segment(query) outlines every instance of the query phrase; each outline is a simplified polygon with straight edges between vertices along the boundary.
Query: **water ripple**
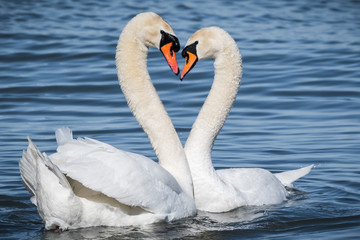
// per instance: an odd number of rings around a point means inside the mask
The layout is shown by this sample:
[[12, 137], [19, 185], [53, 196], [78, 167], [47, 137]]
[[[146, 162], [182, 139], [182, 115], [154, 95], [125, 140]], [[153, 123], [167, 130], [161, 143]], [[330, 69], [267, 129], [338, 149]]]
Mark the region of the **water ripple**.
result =
[[[182, 239], [226, 239], [251, 238], [302, 239], [306, 238], [347, 239], [359, 237], [359, 196], [360, 112], [360, 43], [358, 35], [360, 28], [359, 5], [358, 1], [256, 1], [213, 1], [151, 2], [97, 1], [79, 2], [56, 0], [52, 1], [2, 1], [0, 8], [0, 42], [2, 49], [0, 60], [0, 209], [0, 236], [11, 239], [51, 239], [55, 238], [74, 239], [142, 238], [161, 239], [167, 238]], [[30, 202], [28, 193], [21, 183], [18, 166], [22, 149], [27, 148], [26, 136], [31, 135], [41, 150], [52, 154], [56, 148], [54, 129], [70, 125], [76, 137], [92, 137], [125, 150], [156, 158], [148, 139], [132, 115], [118, 85], [115, 66], [115, 46], [121, 30], [130, 18], [143, 11], [155, 11], [164, 17], [173, 27], [183, 47], [188, 37], [198, 28], [214, 25], [224, 28], [235, 38], [243, 57], [243, 79], [235, 104], [214, 145], [212, 156], [215, 167], [220, 169], [230, 167], [261, 167], [276, 172], [302, 167], [311, 164], [317, 164], [311, 174], [296, 183], [288, 201], [275, 206], [245, 207], [229, 213], [219, 214], [200, 213], [195, 217], [169, 223], [160, 223], [145, 227], [108, 228], [102, 227], [70, 231], [60, 234], [39, 231], [43, 225], [35, 207]], [[156, 88], [178, 131], [181, 141], [185, 142], [194, 120], [211, 87], [214, 72], [212, 60], [200, 61], [183, 82], [174, 76], [158, 51], [149, 50], [148, 68]], [[185, 61], [178, 55], [179, 67]]]

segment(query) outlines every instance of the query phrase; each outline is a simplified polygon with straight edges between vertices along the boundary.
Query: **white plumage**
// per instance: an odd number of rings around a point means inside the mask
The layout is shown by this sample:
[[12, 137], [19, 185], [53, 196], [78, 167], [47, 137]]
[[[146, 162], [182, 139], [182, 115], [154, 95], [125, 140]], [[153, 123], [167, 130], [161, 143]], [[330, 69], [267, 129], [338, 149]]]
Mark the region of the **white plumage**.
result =
[[284, 186], [289, 186], [299, 178], [309, 173], [313, 165], [301, 169], [274, 174], [264, 169], [256, 168], [242, 168], [219, 170], [215, 171], [212, 164], [211, 155], [212, 146], [228, 115], [235, 99], [241, 81], [242, 69], [242, 62], [240, 53], [234, 40], [226, 31], [217, 27], [202, 28], [190, 37], [183, 51], [183, 56], [187, 58], [181, 77], [185, 76], [196, 63], [197, 59], [214, 58], [215, 76], [210, 92], [192, 128], [188, 139], [185, 145], [185, 149], [193, 180], [196, 206], [200, 210], [211, 212], [225, 212], [246, 205], [278, 204], [285, 200], [288, 194]]
[[[127, 25], [120, 36], [116, 52], [116, 64], [118, 72], [119, 81], [130, 108], [138, 121], [148, 136], [159, 160], [159, 164], [144, 156], [116, 149], [108, 144], [89, 138], [73, 139], [72, 133], [69, 128], [61, 128], [56, 131], [56, 137], [58, 145], [57, 152], [49, 157], [45, 154], [41, 154], [30, 138], [28, 147], [19, 163], [22, 179], [32, 196], [31, 200], [37, 207], [40, 215], [44, 221], [46, 229], [58, 228], [63, 229], [96, 226], [111, 226], [140, 225], [160, 221], [167, 221], [195, 215], [196, 209], [193, 197], [193, 189], [191, 176], [184, 150], [170, 119], [156, 92], [146, 68], [146, 62], [148, 47], [160, 48], [163, 40], [164, 35], [170, 36], [164, 43], [178, 45], [177, 40], [171, 27], [160, 17], [153, 13], [143, 13], [134, 17]], [[167, 59], [173, 70], [178, 71], [175, 54], [171, 53], [171, 64]], [[165, 49], [173, 51], [170, 46]]]

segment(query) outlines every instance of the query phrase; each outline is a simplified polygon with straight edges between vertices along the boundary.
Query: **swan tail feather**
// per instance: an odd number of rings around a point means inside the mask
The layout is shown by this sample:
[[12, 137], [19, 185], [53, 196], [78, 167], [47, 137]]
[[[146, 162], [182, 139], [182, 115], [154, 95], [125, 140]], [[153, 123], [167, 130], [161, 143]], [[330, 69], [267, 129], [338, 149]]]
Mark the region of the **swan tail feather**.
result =
[[63, 127], [58, 129], [57, 129], [55, 133], [56, 139], [58, 146], [64, 145], [65, 144], [73, 140], [73, 135], [71, 129], [67, 127]]
[[308, 174], [314, 166], [313, 164], [306, 167], [304, 167], [299, 169], [287, 171], [275, 174], [274, 174], [283, 185], [287, 187], [292, 187], [292, 183], [299, 179], [300, 178]]
[[58, 227], [64, 230], [68, 228], [71, 224], [68, 223], [78, 219], [80, 215], [80, 201], [74, 194], [70, 185], [65, 176], [56, 165], [52, 163], [48, 156], [44, 153], [42, 154], [30, 138], [28, 137], [29, 144], [27, 150], [24, 150], [22, 157], [19, 163], [21, 175], [25, 186], [32, 196], [30, 201], [37, 206], [39, 214], [44, 221], [46, 229], [53, 229]]

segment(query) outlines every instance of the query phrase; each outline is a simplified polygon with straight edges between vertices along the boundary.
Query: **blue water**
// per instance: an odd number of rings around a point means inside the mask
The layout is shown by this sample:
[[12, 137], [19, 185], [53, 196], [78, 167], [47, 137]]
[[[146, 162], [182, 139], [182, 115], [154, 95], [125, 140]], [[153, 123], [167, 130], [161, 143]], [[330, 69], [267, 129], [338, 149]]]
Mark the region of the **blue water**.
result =
[[[352, 239], [360, 237], [360, 1], [185, 1], [81, 1], [0, 1], [0, 239], [136, 239], [140, 238], [157, 239], [172, 238], [201, 239], [230, 239], [249, 238], [272, 239]], [[131, 114], [117, 81], [114, 58], [117, 39], [123, 27], [134, 15], [144, 11], [155, 11], [171, 24], [183, 47], [190, 35], [199, 28], [214, 25], [224, 28], [235, 38], [243, 56], [243, 80], [236, 101], [228, 119], [215, 144], [212, 156], [216, 168], [239, 167], [260, 167], [276, 172], [298, 168], [312, 164], [317, 165], [310, 174], [297, 182], [288, 201], [275, 206], [245, 207], [229, 213], [219, 214], [200, 213], [195, 217], [169, 223], [162, 223], [141, 227], [112, 228], [106, 227], [89, 228], [65, 232], [60, 234], [42, 231], [43, 224], [35, 207], [29, 201], [30, 195], [22, 185], [17, 163], [27, 145], [26, 136], [31, 136], [41, 150], [51, 154], [56, 148], [54, 130], [62, 126], [72, 127], [75, 136], [88, 136], [108, 143], [125, 150], [156, 158], [147, 138]], [[156, 87], [175, 125], [181, 139], [185, 142], [194, 120], [210, 88], [213, 76], [212, 60], [201, 61], [182, 82], [170, 71], [159, 51], [150, 50], [148, 60], [148, 69]], [[178, 53], [178, 62], [181, 67], [184, 61]]]

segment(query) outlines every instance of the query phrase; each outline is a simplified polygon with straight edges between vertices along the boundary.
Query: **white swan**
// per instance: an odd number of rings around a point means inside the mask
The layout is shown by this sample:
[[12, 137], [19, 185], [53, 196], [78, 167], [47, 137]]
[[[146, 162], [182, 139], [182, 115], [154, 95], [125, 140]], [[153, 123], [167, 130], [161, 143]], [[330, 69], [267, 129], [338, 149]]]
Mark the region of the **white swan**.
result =
[[179, 51], [179, 43], [171, 27], [160, 17], [153, 13], [143, 13], [136, 16], [125, 26], [119, 39], [116, 54], [116, 64], [118, 71], [119, 81], [129, 106], [139, 123], [147, 134], [158, 157], [160, 165], [145, 156], [119, 150], [107, 144], [88, 138], [74, 140], [70, 129], [64, 128], [56, 130], [56, 137], [58, 144], [57, 152], [49, 157], [45, 153], [41, 154], [29, 137], [29, 148], [24, 152], [19, 164], [23, 181], [32, 195], [31, 201], [37, 206], [40, 215], [44, 221], [46, 229], [56, 228], [61, 230], [102, 225], [115, 226], [145, 224], [163, 220], [168, 221], [197, 214], [193, 196], [192, 181], [188, 164], [182, 145], [167, 113], [158, 96], [147, 71], [146, 60], [149, 46], [160, 49], [164, 55], [173, 71], [178, 75], [179, 71], [174, 51]]
[[219, 170], [215, 171], [211, 159], [211, 150], [214, 142], [228, 115], [236, 96], [241, 81], [242, 69], [242, 63], [241, 56], [236, 43], [227, 32], [217, 27], [202, 28], [191, 36], [182, 52], [182, 56], [186, 58], [184, 67], [181, 76], [181, 80], [192, 69], [198, 60], [209, 58], [214, 58], [215, 76], [210, 92], [195, 122], [185, 145], [185, 150], [193, 179], [195, 200], [198, 209], [210, 212], [222, 212], [229, 211], [244, 205], [252, 205], [275, 204], [280, 203], [286, 199], [288, 193], [284, 186], [291, 186], [292, 182], [305, 175], [312, 169], [312, 165], [301, 169], [275, 174], [261, 168], [243, 168]]

